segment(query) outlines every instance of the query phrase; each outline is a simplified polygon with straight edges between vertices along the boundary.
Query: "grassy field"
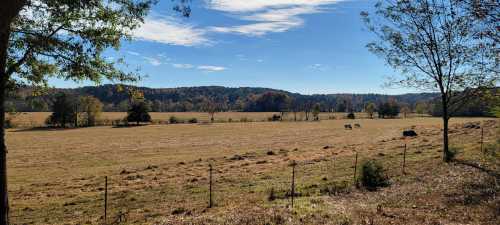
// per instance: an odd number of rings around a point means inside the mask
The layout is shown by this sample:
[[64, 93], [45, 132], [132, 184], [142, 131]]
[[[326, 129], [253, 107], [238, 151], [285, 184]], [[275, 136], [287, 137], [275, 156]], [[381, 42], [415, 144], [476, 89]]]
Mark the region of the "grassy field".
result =
[[[251, 122], [259, 122], [266, 121], [275, 114], [279, 114], [279, 112], [220, 112], [215, 114], [214, 118], [215, 122], [238, 122], [242, 121]], [[17, 127], [37, 127], [45, 125], [45, 121], [52, 112], [21, 112], [11, 115], [7, 114], [7, 118], [11, 118], [12, 123]], [[164, 123], [168, 121], [171, 116], [174, 116], [181, 120], [187, 121], [192, 118], [196, 118], [200, 122], [209, 122], [210, 120], [208, 113], [202, 112], [150, 112], [152, 119], [155, 123]], [[127, 113], [125, 112], [103, 112], [100, 118], [101, 121], [106, 121], [109, 123], [115, 120], [120, 120], [126, 117]], [[346, 117], [347, 113], [320, 113], [319, 117], [321, 120], [334, 119], [343, 119]], [[286, 113], [284, 117], [285, 120], [294, 120], [295, 118], [294, 113]], [[305, 115], [302, 111], [295, 114], [297, 120], [305, 120]], [[368, 118], [367, 113], [356, 113], [356, 118]], [[308, 116], [312, 119], [312, 113]], [[412, 115], [412, 117], [417, 116], [422, 116], [420, 115]]]
[[[441, 162], [440, 141], [440, 118], [414, 118], [410, 119], [389, 119], [325, 120], [318, 122], [278, 122], [154, 125], [124, 128], [100, 127], [61, 130], [53, 129], [9, 129], [7, 133], [9, 180], [12, 222], [16, 224], [102, 224], [104, 176], [109, 176], [109, 202], [108, 221], [122, 219], [124, 224], [368, 224], [364, 222], [374, 218], [380, 224], [496, 224], [495, 209], [490, 210], [490, 202], [471, 205], [452, 202], [453, 198], [442, 191], [463, 193], [463, 182], [488, 180], [473, 170], [457, 165], [450, 166]], [[355, 152], [359, 152], [359, 162], [369, 158], [375, 158], [384, 163], [393, 186], [373, 193], [351, 188]], [[482, 118], [453, 118], [452, 122], [451, 143], [466, 148], [460, 157], [476, 157], [480, 129], [464, 129], [462, 123], [487, 120]], [[285, 199], [291, 177], [290, 163], [297, 160], [297, 190], [300, 194], [293, 209], [289, 209], [290, 199]], [[208, 192], [208, 164], [214, 165], [214, 207], [207, 210]], [[494, 141], [499, 122], [491, 121], [484, 124], [486, 141]], [[218, 113], [217, 118], [241, 118], [247, 116], [265, 118], [271, 114]], [[402, 147], [406, 143], [408, 147], [406, 176], [401, 176]], [[334, 194], [321, 192], [326, 187], [340, 185], [344, 180], [348, 187]], [[401, 138], [401, 131], [412, 127], [417, 131], [419, 137], [407, 139]], [[344, 130], [344, 123], [360, 123], [362, 128]], [[199, 113], [175, 113], [180, 117], [207, 116]], [[172, 114], [153, 114], [153, 118], [166, 119]], [[272, 202], [268, 200], [272, 188], [278, 198]], [[124, 113], [105, 113], [114, 118], [124, 117]], [[32, 120], [47, 116], [36, 114]]]

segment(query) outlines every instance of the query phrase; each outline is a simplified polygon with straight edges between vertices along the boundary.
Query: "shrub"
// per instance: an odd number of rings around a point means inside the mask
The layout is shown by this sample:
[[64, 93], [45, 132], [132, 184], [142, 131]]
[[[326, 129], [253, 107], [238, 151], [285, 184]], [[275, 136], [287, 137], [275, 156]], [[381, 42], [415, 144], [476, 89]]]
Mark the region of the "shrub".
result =
[[361, 167], [359, 180], [362, 186], [366, 188], [367, 190], [372, 191], [376, 191], [378, 187], [385, 187], [389, 185], [388, 177], [386, 175], [382, 165], [378, 162], [374, 160], [369, 160], [362, 163]]
[[445, 157], [445, 162], [449, 162], [453, 161], [456, 157], [456, 156], [459, 152], [460, 149], [457, 147], [449, 147], [448, 152], [444, 157]]
[[273, 116], [268, 118], [268, 121], [280, 121], [281, 120], [281, 116], [276, 114], [273, 114]]
[[274, 188], [271, 188], [269, 192], [268, 201], [273, 201], [277, 199], [275, 198], [277, 198], [275, 193]]
[[151, 117], [149, 114], [149, 110], [150, 112], [149, 106], [146, 102], [142, 101], [139, 101], [134, 103], [128, 111], [128, 114], [126, 120], [129, 122], [134, 122], [138, 125], [142, 122], [151, 122]]
[[198, 123], [198, 122], [197, 118], [192, 118], [187, 121], [190, 123]]
[[351, 114], [350, 112], [347, 116], [348, 119], [355, 119], [355, 114], [351, 112]]
[[6, 129], [10, 128], [14, 128], [15, 126], [11, 118], [6, 118], [4, 122], [4, 126]]
[[184, 121], [174, 116], [171, 116], [169, 119], [169, 123], [172, 124], [183, 123]]

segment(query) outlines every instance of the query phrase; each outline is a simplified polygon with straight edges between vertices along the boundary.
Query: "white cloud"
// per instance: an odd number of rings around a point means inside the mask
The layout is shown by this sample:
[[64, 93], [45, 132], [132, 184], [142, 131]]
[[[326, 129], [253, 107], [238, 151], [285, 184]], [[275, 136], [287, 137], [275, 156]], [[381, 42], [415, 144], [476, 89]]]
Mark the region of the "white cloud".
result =
[[184, 69], [189, 69], [194, 68], [194, 66], [190, 64], [179, 64], [175, 63], [171, 65], [175, 68]]
[[336, 3], [341, 0], [205, 0], [209, 8], [221, 11], [230, 12], [240, 12], [257, 11], [272, 8], [280, 8], [294, 6], [318, 6]]
[[202, 66], [198, 66], [197, 69], [202, 70], [206, 72], [216, 72], [223, 71], [227, 69], [228, 68], [220, 66], [204, 65], [200, 65]]
[[307, 69], [321, 71], [325, 71], [329, 69], [330, 68], [329, 66], [318, 63], [317, 63], [307, 66]]
[[133, 36], [139, 39], [156, 42], [173, 45], [188, 46], [207, 45], [211, 43], [209, 39], [205, 37], [206, 31], [203, 29], [197, 28], [192, 25], [182, 23], [172, 18], [168, 17], [150, 17], [145, 19], [145, 23], [139, 28], [133, 31]]
[[136, 56], [139, 56], [140, 54], [136, 52], [132, 51], [127, 51], [128, 54]]
[[262, 36], [272, 32], [284, 32], [294, 28], [302, 26], [304, 22], [300, 15], [310, 14], [323, 12], [322, 7], [339, 2], [340, 0], [254, 0], [206, 0], [208, 8], [232, 14], [243, 20], [252, 22], [253, 23], [228, 27], [222, 26], [215, 26], [208, 29], [211, 31], [225, 33], [233, 33], [251, 36]]
[[144, 57], [146, 56], [142, 57], [143, 58], [147, 61], [152, 65], [154, 66], [158, 66], [162, 64], [163, 63], [159, 60], [155, 58], [149, 57]]

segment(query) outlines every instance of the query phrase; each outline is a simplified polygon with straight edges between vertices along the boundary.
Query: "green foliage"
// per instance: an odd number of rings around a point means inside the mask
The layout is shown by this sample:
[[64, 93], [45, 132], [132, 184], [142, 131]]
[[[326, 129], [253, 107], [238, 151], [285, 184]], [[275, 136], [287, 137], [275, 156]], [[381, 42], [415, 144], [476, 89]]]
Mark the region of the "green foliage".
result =
[[170, 124], [184, 123], [184, 121], [174, 116], [170, 116], [169, 121]]
[[197, 118], [192, 118], [188, 120], [188, 123], [198, 123], [198, 122]]
[[447, 152], [445, 152], [444, 157], [444, 161], [446, 162], [450, 162], [454, 160], [459, 153], [461, 149], [455, 146], [450, 146]]
[[80, 98], [79, 108], [85, 113], [86, 126], [94, 126], [96, 125], [96, 121], [98, 120], [100, 116], [102, 111], [103, 105], [98, 99], [92, 96], [85, 96]]
[[320, 104], [318, 103], [314, 104], [314, 105], [312, 110], [313, 120], [318, 121], [319, 119], [319, 115], [321, 108]]
[[149, 114], [149, 106], [143, 101], [138, 101], [133, 103], [131, 107], [128, 111], [127, 120], [129, 122], [136, 122], [137, 126], [141, 122], [151, 122], [151, 117]]
[[387, 175], [386, 175], [384, 170], [382, 164], [374, 160], [367, 160], [362, 163], [360, 173], [359, 180], [362, 186], [366, 188], [366, 189], [370, 191], [374, 191], [378, 189], [377, 188], [381, 187], [385, 187], [389, 185], [389, 181]]
[[51, 107], [53, 112], [46, 121], [47, 124], [52, 126], [65, 127], [69, 124], [75, 125], [75, 122], [77, 118], [77, 99], [64, 93], [59, 93], [55, 98], [53, 102]]
[[[130, 95], [122, 89], [136, 89], [143, 93], [144, 100], [152, 105], [152, 111], [172, 112], [199, 111], [207, 112], [205, 105], [205, 99], [210, 99], [214, 102], [218, 109], [215, 111], [257, 111], [266, 109], [266, 107], [259, 107], [255, 104], [262, 94], [269, 92], [282, 92], [291, 98], [290, 103], [285, 111], [290, 111], [299, 112], [305, 110], [312, 110], [313, 106], [317, 103], [321, 105], [321, 111], [328, 111], [335, 108], [339, 104], [344, 104], [341, 99], [346, 98], [353, 99], [348, 103], [354, 112], [362, 111], [367, 102], [385, 102], [392, 98], [396, 99], [399, 102], [404, 102], [412, 105], [419, 101], [421, 102], [436, 98], [438, 94], [430, 93], [408, 94], [393, 96], [374, 94], [339, 94], [317, 95], [304, 95], [271, 89], [263, 88], [230, 88], [213, 86], [207, 87], [171, 88], [154, 88], [136, 87], [124, 85], [115, 85], [108, 84], [100, 86], [93, 86], [61, 90], [69, 94], [83, 96], [91, 95], [99, 99], [104, 105], [104, 111], [115, 111], [126, 112], [129, 108]], [[11, 98], [8, 100], [14, 102], [16, 109], [21, 112], [36, 111], [48, 111], [46, 107], [35, 108], [27, 104], [32, 101], [36, 101], [42, 104], [49, 104], [48, 99], [52, 98], [55, 92], [60, 91], [57, 89], [48, 91], [40, 95], [34, 96], [33, 91], [29, 88], [19, 88], [16, 94], [21, 96], [20, 99]], [[345, 112], [345, 110], [335, 110], [338, 112]], [[276, 110], [275, 106], [270, 109]], [[345, 106], [339, 106], [345, 108]]]
[[[88, 80], [98, 83], [103, 79], [125, 81], [136, 80], [136, 74], [122, 72], [115, 67], [122, 60], [111, 61], [102, 55], [104, 51], [110, 48], [118, 49], [122, 40], [131, 39], [131, 31], [139, 26], [154, 1], [116, 0], [70, 1], [40, 0], [38, 1], [26, 1], [25, 5], [21, 6], [22, 10], [11, 25], [11, 37], [8, 44], [7, 69], [7, 75], [17, 82], [28, 83], [32, 85], [46, 85], [49, 77], [56, 76], [70, 80]], [[16, 9], [11, 9], [15, 13]]]
[[388, 102], [381, 103], [378, 107], [378, 116], [381, 118], [385, 118], [387, 117], [392, 118], [397, 117], [400, 111], [400, 107], [399, 104], [395, 101], [386, 101]]
[[371, 119], [373, 119], [373, 115], [376, 110], [376, 105], [372, 102], [368, 102], [365, 107], [365, 112], [369, 115]]

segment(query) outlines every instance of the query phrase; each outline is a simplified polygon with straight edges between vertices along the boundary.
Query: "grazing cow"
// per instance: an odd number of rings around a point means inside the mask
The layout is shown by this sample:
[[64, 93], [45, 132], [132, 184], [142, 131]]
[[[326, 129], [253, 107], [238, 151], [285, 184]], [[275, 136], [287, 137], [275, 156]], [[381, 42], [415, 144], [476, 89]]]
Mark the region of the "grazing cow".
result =
[[361, 128], [361, 125], [357, 123], [353, 126], [355, 126], [355, 128]]
[[413, 130], [407, 130], [403, 131], [403, 136], [408, 137], [413, 137], [417, 136], [417, 133]]
[[344, 127], [345, 129], [349, 129], [352, 130], [352, 128], [351, 124], [345, 124]]

